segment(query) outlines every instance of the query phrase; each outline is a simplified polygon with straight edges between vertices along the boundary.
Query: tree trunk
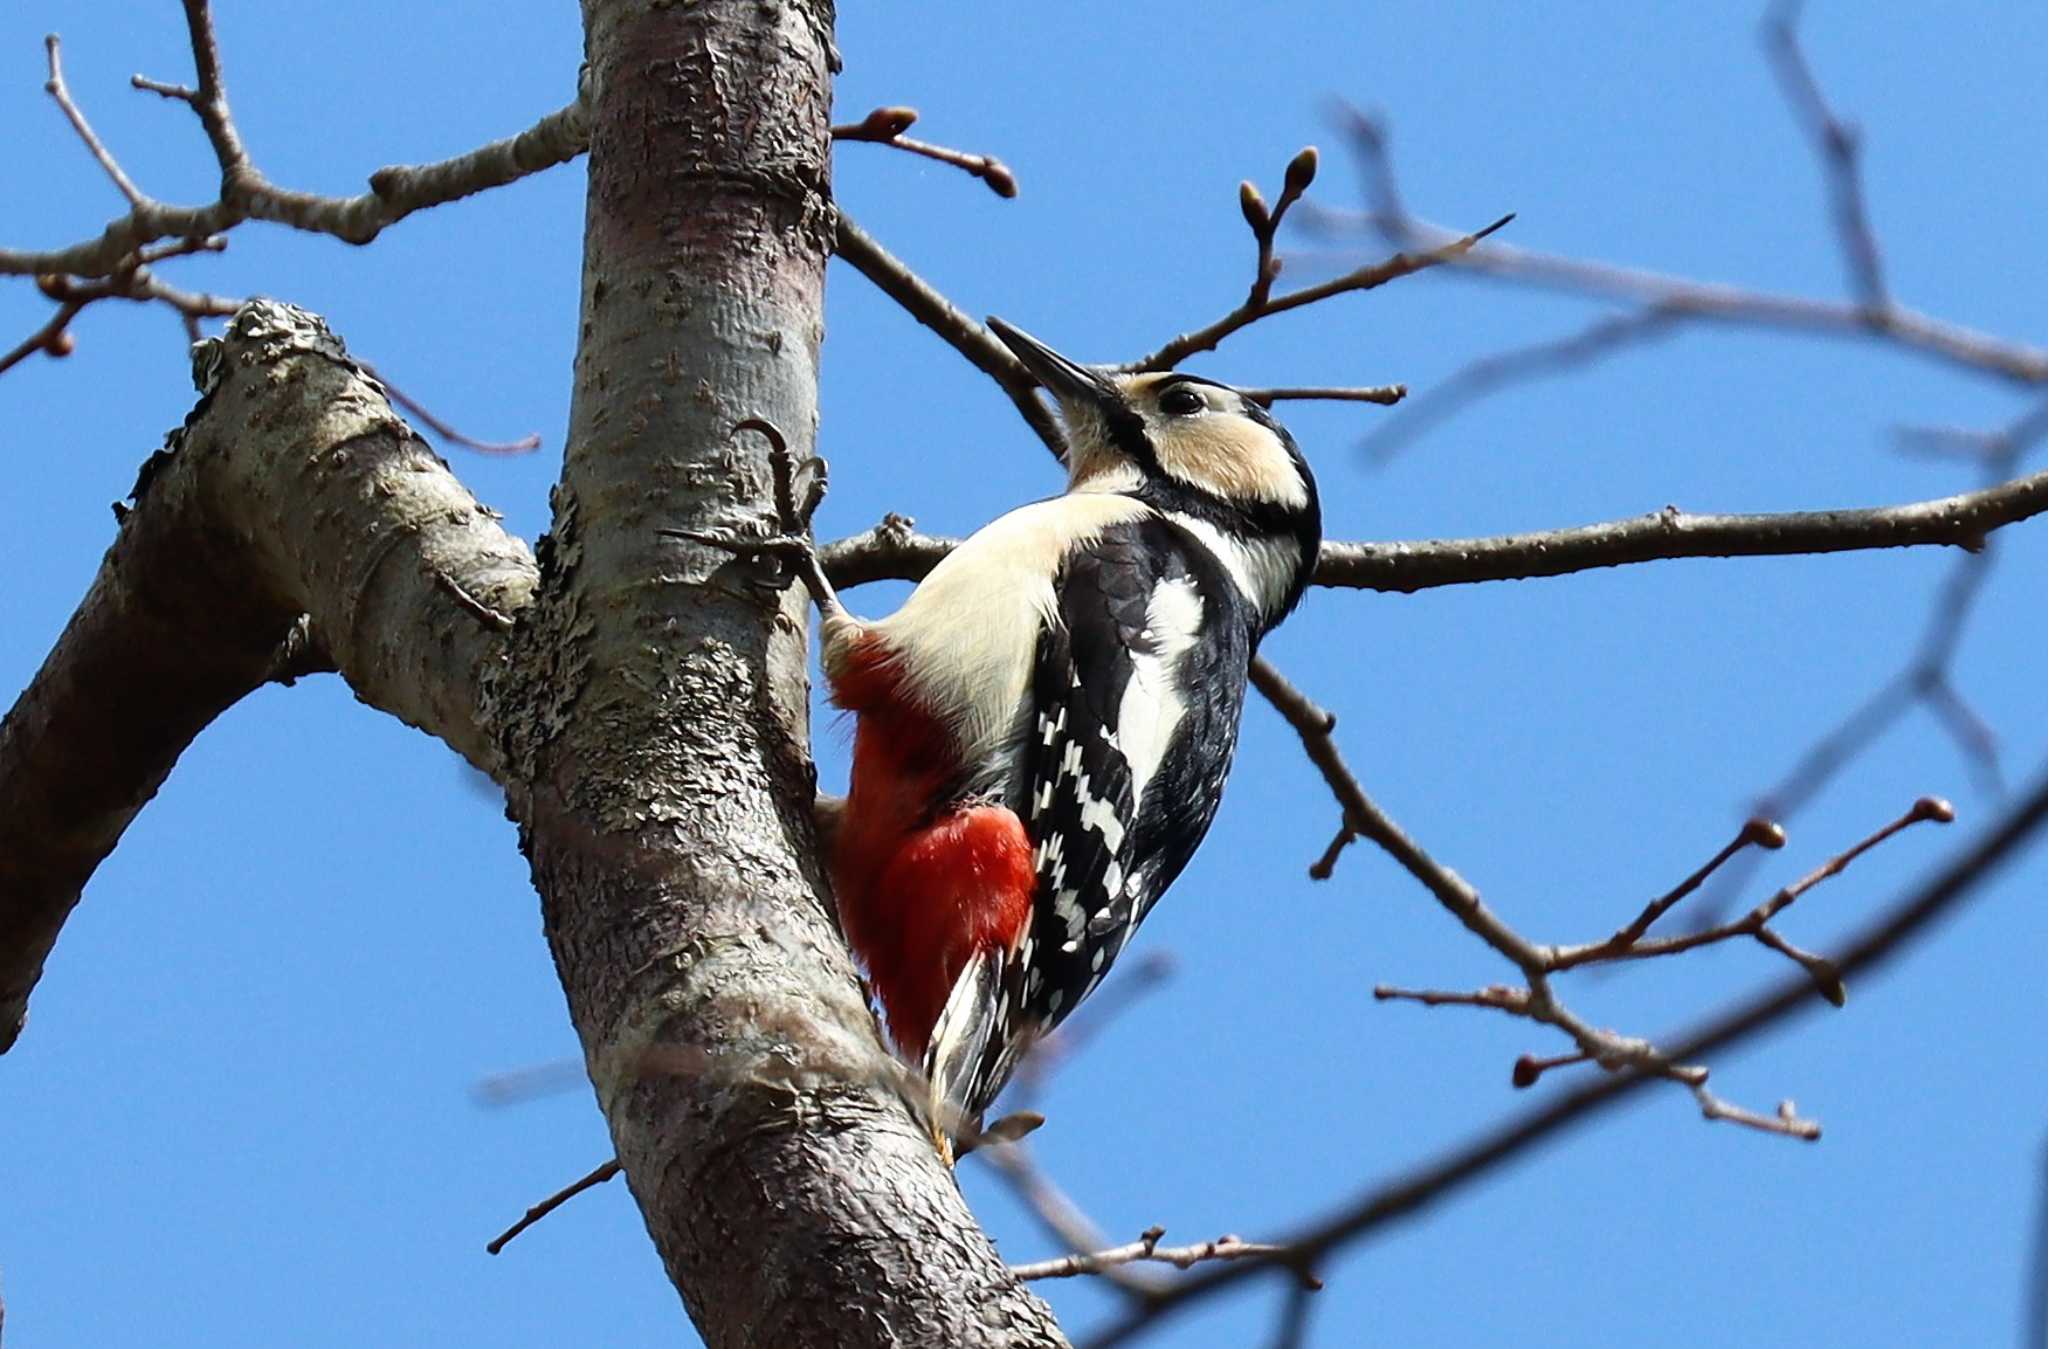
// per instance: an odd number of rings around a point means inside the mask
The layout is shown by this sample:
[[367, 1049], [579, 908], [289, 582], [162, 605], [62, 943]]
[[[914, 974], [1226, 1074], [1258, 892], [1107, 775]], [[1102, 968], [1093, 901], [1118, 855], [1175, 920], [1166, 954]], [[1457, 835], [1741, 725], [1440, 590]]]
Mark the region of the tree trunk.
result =
[[90, 594], [0, 732], [0, 1052], [13, 1042], [38, 973], [85, 881], [211, 717], [269, 679], [336, 668], [364, 702], [437, 736], [504, 786], [541, 896], [546, 932], [620, 1160], [657, 1249], [710, 1346], [1064, 1345], [1050, 1312], [1008, 1274], [904, 1100], [826, 899], [813, 824], [803, 599], [762, 592], [727, 554], [662, 538], [661, 528], [759, 529], [772, 513], [765, 438], [734, 425], [764, 418], [800, 453], [814, 443], [824, 264], [834, 225], [827, 173], [832, 52], [829, 3], [746, 0], [676, 4], [586, 0], [591, 189], [572, 423], [551, 531], [533, 558], [425, 447], [315, 317], [281, 304], [254, 302], [197, 353], [201, 404], [151, 465]]
[[772, 422], [800, 455], [814, 444], [824, 265], [833, 227], [828, 175], [831, 41], [829, 5], [739, 3], [666, 7], [593, 0], [586, 4], [592, 136], [582, 315], [569, 443], [537, 602], [500, 690], [514, 793], [553, 952], [625, 1172], [670, 1274], [711, 1345], [1060, 1344], [1048, 1310], [1013, 1282], [965, 1208], [953, 1179], [894, 1092], [895, 1078], [827, 905], [813, 828], [803, 595], [761, 593], [727, 554], [661, 537], [661, 528], [762, 530], [772, 513], [765, 437], [733, 429], [749, 417]]

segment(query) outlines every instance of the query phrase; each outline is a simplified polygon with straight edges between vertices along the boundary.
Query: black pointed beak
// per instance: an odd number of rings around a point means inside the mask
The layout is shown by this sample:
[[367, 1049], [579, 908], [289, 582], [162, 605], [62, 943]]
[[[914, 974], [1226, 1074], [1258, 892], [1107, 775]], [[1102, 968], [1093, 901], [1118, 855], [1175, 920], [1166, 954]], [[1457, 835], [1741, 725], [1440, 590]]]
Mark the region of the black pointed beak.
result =
[[1119, 392], [1106, 374], [1075, 362], [1001, 319], [991, 316], [986, 324], [1037, 380], [1057, 398], [1098, 404], [1119, 398]]

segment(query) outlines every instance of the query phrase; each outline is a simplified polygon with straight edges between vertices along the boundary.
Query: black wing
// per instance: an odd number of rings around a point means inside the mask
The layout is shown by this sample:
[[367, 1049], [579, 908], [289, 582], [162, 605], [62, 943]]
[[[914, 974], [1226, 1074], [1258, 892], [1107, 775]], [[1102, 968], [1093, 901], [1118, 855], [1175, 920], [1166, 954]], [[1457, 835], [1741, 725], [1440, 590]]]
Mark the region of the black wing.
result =
[[1114, 528], [1069, 556], [1059, 580], [1059, 611], [1040, 635], [1017, 787], [1010, 802], [1036, 846], [1038, 882], [1031, 927], [1015, 958], [1005, 963], [997, 1026], [968, 1099], [970, 1115], [986, 1108], [1032, 1041], [1058, 1024], [1100, 982], [1157, 899], [1182, 870], [1214, 818], [1235, 746], [1255, 623], [1249, 606], [1211, 553], [1175, 524], [1153, 517]]

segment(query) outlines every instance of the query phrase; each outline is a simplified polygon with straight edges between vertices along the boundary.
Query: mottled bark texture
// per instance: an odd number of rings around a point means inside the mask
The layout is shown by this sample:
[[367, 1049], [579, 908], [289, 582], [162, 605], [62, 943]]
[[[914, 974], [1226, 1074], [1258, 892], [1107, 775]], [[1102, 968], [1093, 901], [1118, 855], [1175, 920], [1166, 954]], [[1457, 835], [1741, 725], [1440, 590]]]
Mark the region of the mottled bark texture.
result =
[[338, 664], [362, 700], [437, 735], [483, 769], [496, 767], [495, 751], [473, 715], [476, 673], [502, 641], [500, 614], [524, 604], [535, 574], [529, 551], [466, 492], [310, 314], [262, 302], [241, 311], [224, 339], [200, 345], [193, 363], [202, 398], [185, 424], [143, 468], [134, 500], [93, 584], [48, 659], [0, 725], [0, 1051], [11, 1046], [23, 1027], [28, 996], [83, 885], [200, 730], [236, 700], [273, 678]]
[[666, 1267], [711, 1346], [1064, 1345], [1048, 1310], [1009, 1276], [909, 1108], [834, 924], [816, 856], [802, 598], [763, 590], [745, 563], [658, 531], [762, 528], [771, 510], [765, 439], [734, 425], [764, 418], [801, 451], [814, 443], [824, 261], [834, 228], [826, 165], [833, 51], [827, 2], [586, 3], [590, 184], [579, 354], [563, 475], [537, 563], [419, 442], [316, 318], [282, 304], [251, 304], [195, 360], [204, 397], [146, 477], [91, 592], [33, 684], [0, 727], [0, 1049], [14, 1040], [31, 987], [81, 887], [201, 728], [266, 679], [333, 667], [365, 702], [436, 735], [505, 787], [540, 892], [547, 934], [618, 1154]]
[[568, 447], [536, 605], [492, 694], [551, 946], [624, 1169], [654, 1240], [699, 1329], [712, 1345], [1014, 1345], [1062, 1343], [1047, 1310], [1009, 1277], [904, 1105], [825, 898], [812, 822], [802, 595], [764, 593], [729, 555], [661, 537], [660, 529], [765, 529], [771, 496], [765, 438], [733, 429], [749, 417], [773, 423], [800, 454], [814, 443], [824, 267], [833, 223], [827, 172], [832, 45], [828, 5], [741, 3], [671, 6], [592, 1], [585, 6], [592, 139], [580, 340]]

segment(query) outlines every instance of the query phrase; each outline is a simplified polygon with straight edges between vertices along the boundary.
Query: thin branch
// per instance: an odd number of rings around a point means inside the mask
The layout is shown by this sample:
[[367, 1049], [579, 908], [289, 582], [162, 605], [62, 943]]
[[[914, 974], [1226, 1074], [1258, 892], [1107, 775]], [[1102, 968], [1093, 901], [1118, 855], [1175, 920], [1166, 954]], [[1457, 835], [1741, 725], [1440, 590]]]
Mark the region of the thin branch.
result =
[[1180, 1247], [1159, 1246], [1165, 1228], [1154, 1225], [1133, 1242], [1124, 1245], [1011, 1266], [1011, 1273], [1021, 1281], [1065, 1278], [1099, 1274], [1118, 1267], [1141, 1262], [1165, 1263], [1184, 1270], [1201, 1263], [1282, 1254], [1282, 1248], [1275, 1245], [1247, 1242], [1231, 1234], [1206, 1242]]
[[1272, 1349], [1299, 1349], [1306, 1344], [1307, 1331], [1317, 1302], [1313, 1295], [1318, 1286], [1305, 1281], [1296, 1284], [1290, 1291], [1278, 1325]]
[[1633, 921], [1615, 935], [1614, 941], [1622, 947], [1631, 946], [1646, 934], [1649, 928], [1673, 907], [1693, 893], [1714, 873], [1740, 851], [1753, 847], [1774, 851], [1782, 848], [1786, 840], [1785, 830], [1775, 822], [1757, 816], [1746, 821], [1735, 837], [1706, 863], [1665, 894], [1651, 901]]
[[[2001, 794], [2005, 788], [1994, 735], [1954, 687], [1948, 669], [1985, 587], [1996, 552], [1990, 546], [1956, 560], [1943, 581], [1912, 652], [1903, 665], [1833, 727], [1806, 748], [1781, 780], [1759, 798], [1758, 811], [1778, 816], [1790, 816], [1899, 719], [1918, 706], [1926, 706], [1942, 730], [1952, 738], [1975, 776], [1991, 790]], [[1976, 456], [1984, 481], [1995, 484], [2012, 472], [2048, 429], [2048, 403], [2039, 404], [2001, 430], [1969, 433], [1980, 450]], [[1726, 893], [1704, 907], [1701, 923], [1710, 925], [1725, 907]], [[1744, 873], [1736, 867], [1732, 879], [1739, 883]]]
[[[2048, 350], [2010, 341], [1892, 303], [1875, 310], [1864, 303], [1824, 300], [1699, 281], [1668, 274], [1491, 243], [1442, 258], [1453, 270], [1523, 284], [1621, 300], [1642, 308], [1659, 308], [1675, 318], [1736, 322], [1856, 338], [1877, 338], [1943, 362], [2027, 384], [2048, 383]], [[1366, 225], [1394, 246], [1406, 249], [1441, 249], [1462, 241], [1457, 232], [1410, 215], [1402, 205], [1387, 152], [1385, 128], [1355, 112], [1350, 114], [1351, 141], [1362, 163], [1373, 208], [1360, 217], [1319, 209], [1314, 216], [1325, 230]]]
[[15, 346], [0, 357], [0, 374], [5, 372], [28, 357], [40, 352], [59, 358], [70, 356], [75, 348], [75, 341], [68, 331], [68, 326], [87, 305], [87, 300], [70, 300], [60, 305], [50, 319]]
[[199, 88], [190, 90], [136, 77], [136, 86], [187, 103], [199, 117], [223, 169], [222, 197], [201, 207], [166, 204], [142, 194], [127, 214], [110, 222], [97, 237], [54, 250], [0, 249], [0, 273], [97, 277], [115, 274], [143, 247], [162, 239], [213, 237], [249, 220], [263, 220], [360, 244], [414, 212], [503, 185], [576, 157], [587, 149], [587, 131], [582, 103], [576, 101], [546, 116], [524, 132], [435, 164], [385, 167], [370, 175], [370, 191], [355, 197], [330, 197], [288, 190], [273, 184], [248, 160], [226, 105], [204, 0], [187, 0], [186, 10], [194, 25], [195, 58], [202, 68]]
[[1307, 386], [1301, 387], [1241, 388], [1237, 391], [1262, 406], [1285, 400], [1316, 400], [1360, 402], [1391, 406], [1402, 402], [1409, 393], [1405, 383], [1374, 386]]
[[[83, 280], [62, 274], [38, 276], [38, 290], [60, 305], [46, 323], [0, 358], [0, 374], [39, 350], [53, 357], [69, 357], [77, 345], [68, 327], [86, 308], [102, 300], [162, 302], [182, 315], [195, 341], [198, 317], [223, 317], [235, 312], [242, 302], [212, 295], [183, 291], [162, 281], [146, 266], [135, 263], [109, 278]], [[218, 240], [192, 239], [147, 250], [152, 258], [165, 258], [218, 248]]]
[[887, 106], [874, 109], [859, 123], [832, 126], [832, 139], [882, 144], [956, 167], [985, 182], [998, 196], [1008, 199], [1017, 197], [1018, 188], [1014, 175], [1007, 165], [993, 156], [966, 152], [907, 137], [901, 134], [916, 122], [918, 115], [914, 109], [901, 106]]
[[143, 196], [91, 127], [81, 110], [71, 97], [63, 76], [60, 53], [61, 41], [57, 34], [49, 34], [45, 39], [47, 61], [49, 74], [45, 86], [84, 144], [88, 151], [131, 206], [138, 207], [143, 204]]
[[499, 1254], [510, 1241], [575, 1196], [610, 1180], [620, 1173], [622, 1166], [615, 1157], [606, 1161], [581, 1178], [529, 1208], [521, 1218], [487, 1245], [485, 1250], [492, 1255]]
[[[2048, 469], [1974, 492], [1891, 506], [1802, 512], [1698, 515], [1672, 508], [1628, 519], [1502, 536], [1394, 542], [1324, 541], [1315, 578], [1317, 585], [1406, 594], [1442, 586], [1560, 576], [1600, 568], [1685, 558], [1798, 555], [1935, 545], [1977, 550], [1998, 529], [2048, 512]], [[880, 579], [917, 579], [958, 543], [955, 539], [918, 533], [906, 517], [893, 516], [881, 526], [822, 548], [820, 557], [836, 584], [853, 585]]]
[[1755, 841], [1766, 847], [1782, 846], [1784, 831], [1773, 823], [1753, 819], [1733, 843], [1670, 896], [1652, 903], [1634, 922], [1603, 941], [1546, 950], [1545, 971], [1553, 974], [1589, 964], [1663, 957], [1745, 936], [1752, 937], [1807, 968], [1831, 1002], [1841, 1006], [1846, 996], [1828, 963], [1795, 948], [1766, 926], [1796, 900], [1822, 882], [1840, 874], [1856, 858], [1914, 824], [1931, 821], [1948, 824], [1956, 818], [1952, 805], [1938, 797], [1921, 797], [1905, 813], [1781, 889], [1734, 922], [1706, 927], [1676, 936], [1645, 940], [1646, 928], [1737, 850]]
[[1433, 859], [1366, 795], [1361, 784], [1346, 765], [1332, 737], [1336, 717], [1313, 702], [1262, 656], [1253, 660], [1249, 680], [1296, 731], [1311, 762], [1318, 768], [1339, 803], [1347, 829], [1375, 843], [1421, 883], [1460, 923], [1527, 972], [1540, 973], [1542, 957], [1537, 948], [1512, 930], [1483, 903], [1477, 891], [1451, 870]]
[[224, 196], [231, 190], [231, 180], [252, 166], [228, 107], [218, 42], [211, 15], [210, 0], [183, 0], [197, 81], [187, 101], [200, 120], [223, 174]]
[[1248, 297], [1247, 301], [1208, 325], [1176, 337], [1152, 353], [1122, 367], [1134, 371], [1167, 370], [1193, 355], [1216, 349], [1224, 339], [1259, 320], [1349, 293], [1370, 290], [1404, 277], [1464, 257], [1480, 242], [1515, 219], [1512, 213], [1473, 233], [1442, 239], [1419, 251], [1401, 251], [1382, 261], [1275, 298]]
[[829, 543], [818, 549], [820, 565], [836, 587], [847, 588], [888, 579], [919, 580], [961, 541], [953, 538], [923, 534], [915, 529], [915, 520], [892, 512], [879, 524], [859, 534]]
[[1795, 1105], [1789, 1100], [1781, 1101], [1776, 1111], [1766, 1116], [1729, 1103], [1716, 1096], [1702, 1083], [1694, 1086], [1694, 1095], [1704, 1118], [1710, 1121], [1726, 1121], [1766, 1133], [1809, 1141], [1819, 1141], [1822, 1129], [1817, 1123], [1799, 1116]]
[[[1055, 1241], [1073, 1251], [1097, 1251], [1109, 1246], [1098, 1225], [1038, 1166], [1030, 1150], [1020, 1142], [977, 1151], [1006, 1181], [1023, 1204]], [[1123, 1293], [1141, 1302], [1157, 1297], [1164, 1286], [1156, 1277], [1125, 1267], [1128, 1262], [1106, 1263], [1100, 1272]]]
[[1623, 520], [1515, 535], [1402, 543], [1325, 543], [1316, 576], [1317, 584], [1406, 593], [1442, 585], [1563, 575], [1597, 568], [1679, 558], [1794, 555], [1929, 545], [1980, 549], [1989, 532], [2048, 511], [2048, 470], [1979, 490], [1918, 502], [1871, 508], [1756, 514], [1693, 514], [1672, 508]]
[[1860, 170], [1860, 139], [1855, 128], [1840, 120], [1829, 105], [1799, 43], [1797, 27], [1802, 7], [1800, 0], [1778, 0], [1761, 24], [1761, 37], [1773, 71], [1788, 104], [1815, 145], [1826, 178], [1834, 224], [1842, 246], [1851, 289], [1861, 303], [1875, 313], [1890, 305], [1875, 233], [1870, 224]]
[[[1602, 1076], [1542, 1107], [1500, 1126], [1354, 1198], [1336, 1212], [1280, 1243], [1296, 1261], [1316, 1262], [1521, 1157], [1550, 1136], [1624, 1100], [1655, 1079], [1640, 1071]], [[2048, 818], [2048, 774], [1987, 833], [1854, 938], [1836, 962], [1845, 976], [1873, 968], [1900, 954], [1911, 936], [1973, 895], [2033, 841]], [[1694, 1060], [1746, 1041], [1813, 1005], [1811, 984], [1804, 976], [1776, 983], [1677, 1040], [1672, 1059]], [[1273, 1255], [1215, 1267], [1174, 1286], [1152, 1305], [1133, 1309], [1088, 1342], [1088, 1349], [1109, 1349], [1207, 1299], [1286, 1262]]]
[[539, 433], [531, 433], [514, 441], [504, 442], [484, 441], [468, 436], [437, 416], [390, 381], [388, 377], [367, 362], [358, 358], [357, 363], [371, 379], [376, 380], [388, 396], [445, 441], [474, 452], [498, 456], [524, 454], [539, 449], [543, 442]]
[[1660, 306], [1599, 318], [1578, 331], [1559, 338], [1474, 359], [1410, 401], [1400, 414], [1366, 436], [1361, 447], [1381, 463], [1390, 459], [1404, 447], [1469, 404], [1513, 383], [1559, 373], [1591, 364], [1624, 347], [1645, 343], [1671, 333], [1678, 317]]
[[1299, 201], [1313, 181], [1318, 168], [1319, 156], [1315, 146], [1306, 146], [1292, 158], [1284, 171], [1282, 192], [1270, 209], [1252, 180], [1242, 181], [1239, 191], [1241, 213], [1254, 236], [1256, 251], [1254, 274], [1244, 305], [1248, 308], [1258, 308], [1268, 303], [1273, 285], [1282, 271], [1282, 264], [1275, 255], [1274, 246], [1279, 228], [1290, 207]]
[[1065, 441], [1057, 422], [1038, 396], [1036, 380], [985, 327], [961, 310], [890, 253], [842, 210], [837, 217], [837, 253], [924, 326], [928, 327], [1001, 387], [1024, 419], [1055, 456], [1064, 460]]
[[[1648, 1041], [1595, 1028], [1579, 1019], [1554, 996], [1549, 976], [1595, 959], [1631, 959], [1637, 952], [1667, 954], [1741, 936], [1755, 937], [1799, 962], [1830, 1001], [1841, 1002], [1840, 977], [1826, 961], [1764, 937], [1767, 922], [1807, 888], [1836, 873], [1864, 851], [1919, 819], [1953, 818], [1945, 804], [1924, 798], [1907, 815], [1828, 863], [1724, 932], [1641, 944], [1639, 931], [1689, 892], [1739, 846], [1768, 838], [1767, 829], [1745, 830], [1742, 838], [1605, 944], [1578, 948], [1543, 947], [1528, 941], [1489, 908], [1467, 882], [1427, 854], [1372, 802], [1342, 759], [1331, 735], [1335, 719], [1261, 659], [1255, 663], [1251, 681], [1293, 727], [1341, 807], [1345, 833], [1370, 838], [1419, 881], [1456, 920], [1523, 972], [1525, 987], [1494, 985], [1472, 993], [1376, 987], [1376, 999], [1413, 1001], [1426, 1006], [1472, 1006], [1497, 1010], [1557, 1028], [1570, 1036], [1580, 1053], [1553, 1061], [1524, 1056], [1515, 1064], [1515, 1085], [1530, 1086], [1546, 1068], [1588, 1059], [1611, 1071], [1632, 1069], [1675, 1080], [1691, 1087], [1711, 1118], [1753, 1123], [1754, 1116], [1703, 1094], [1708, 1070], [1680, 1062]], [[1818, 1127], [1799, 1121], [1778, 1132], [1817, 1138]]]

